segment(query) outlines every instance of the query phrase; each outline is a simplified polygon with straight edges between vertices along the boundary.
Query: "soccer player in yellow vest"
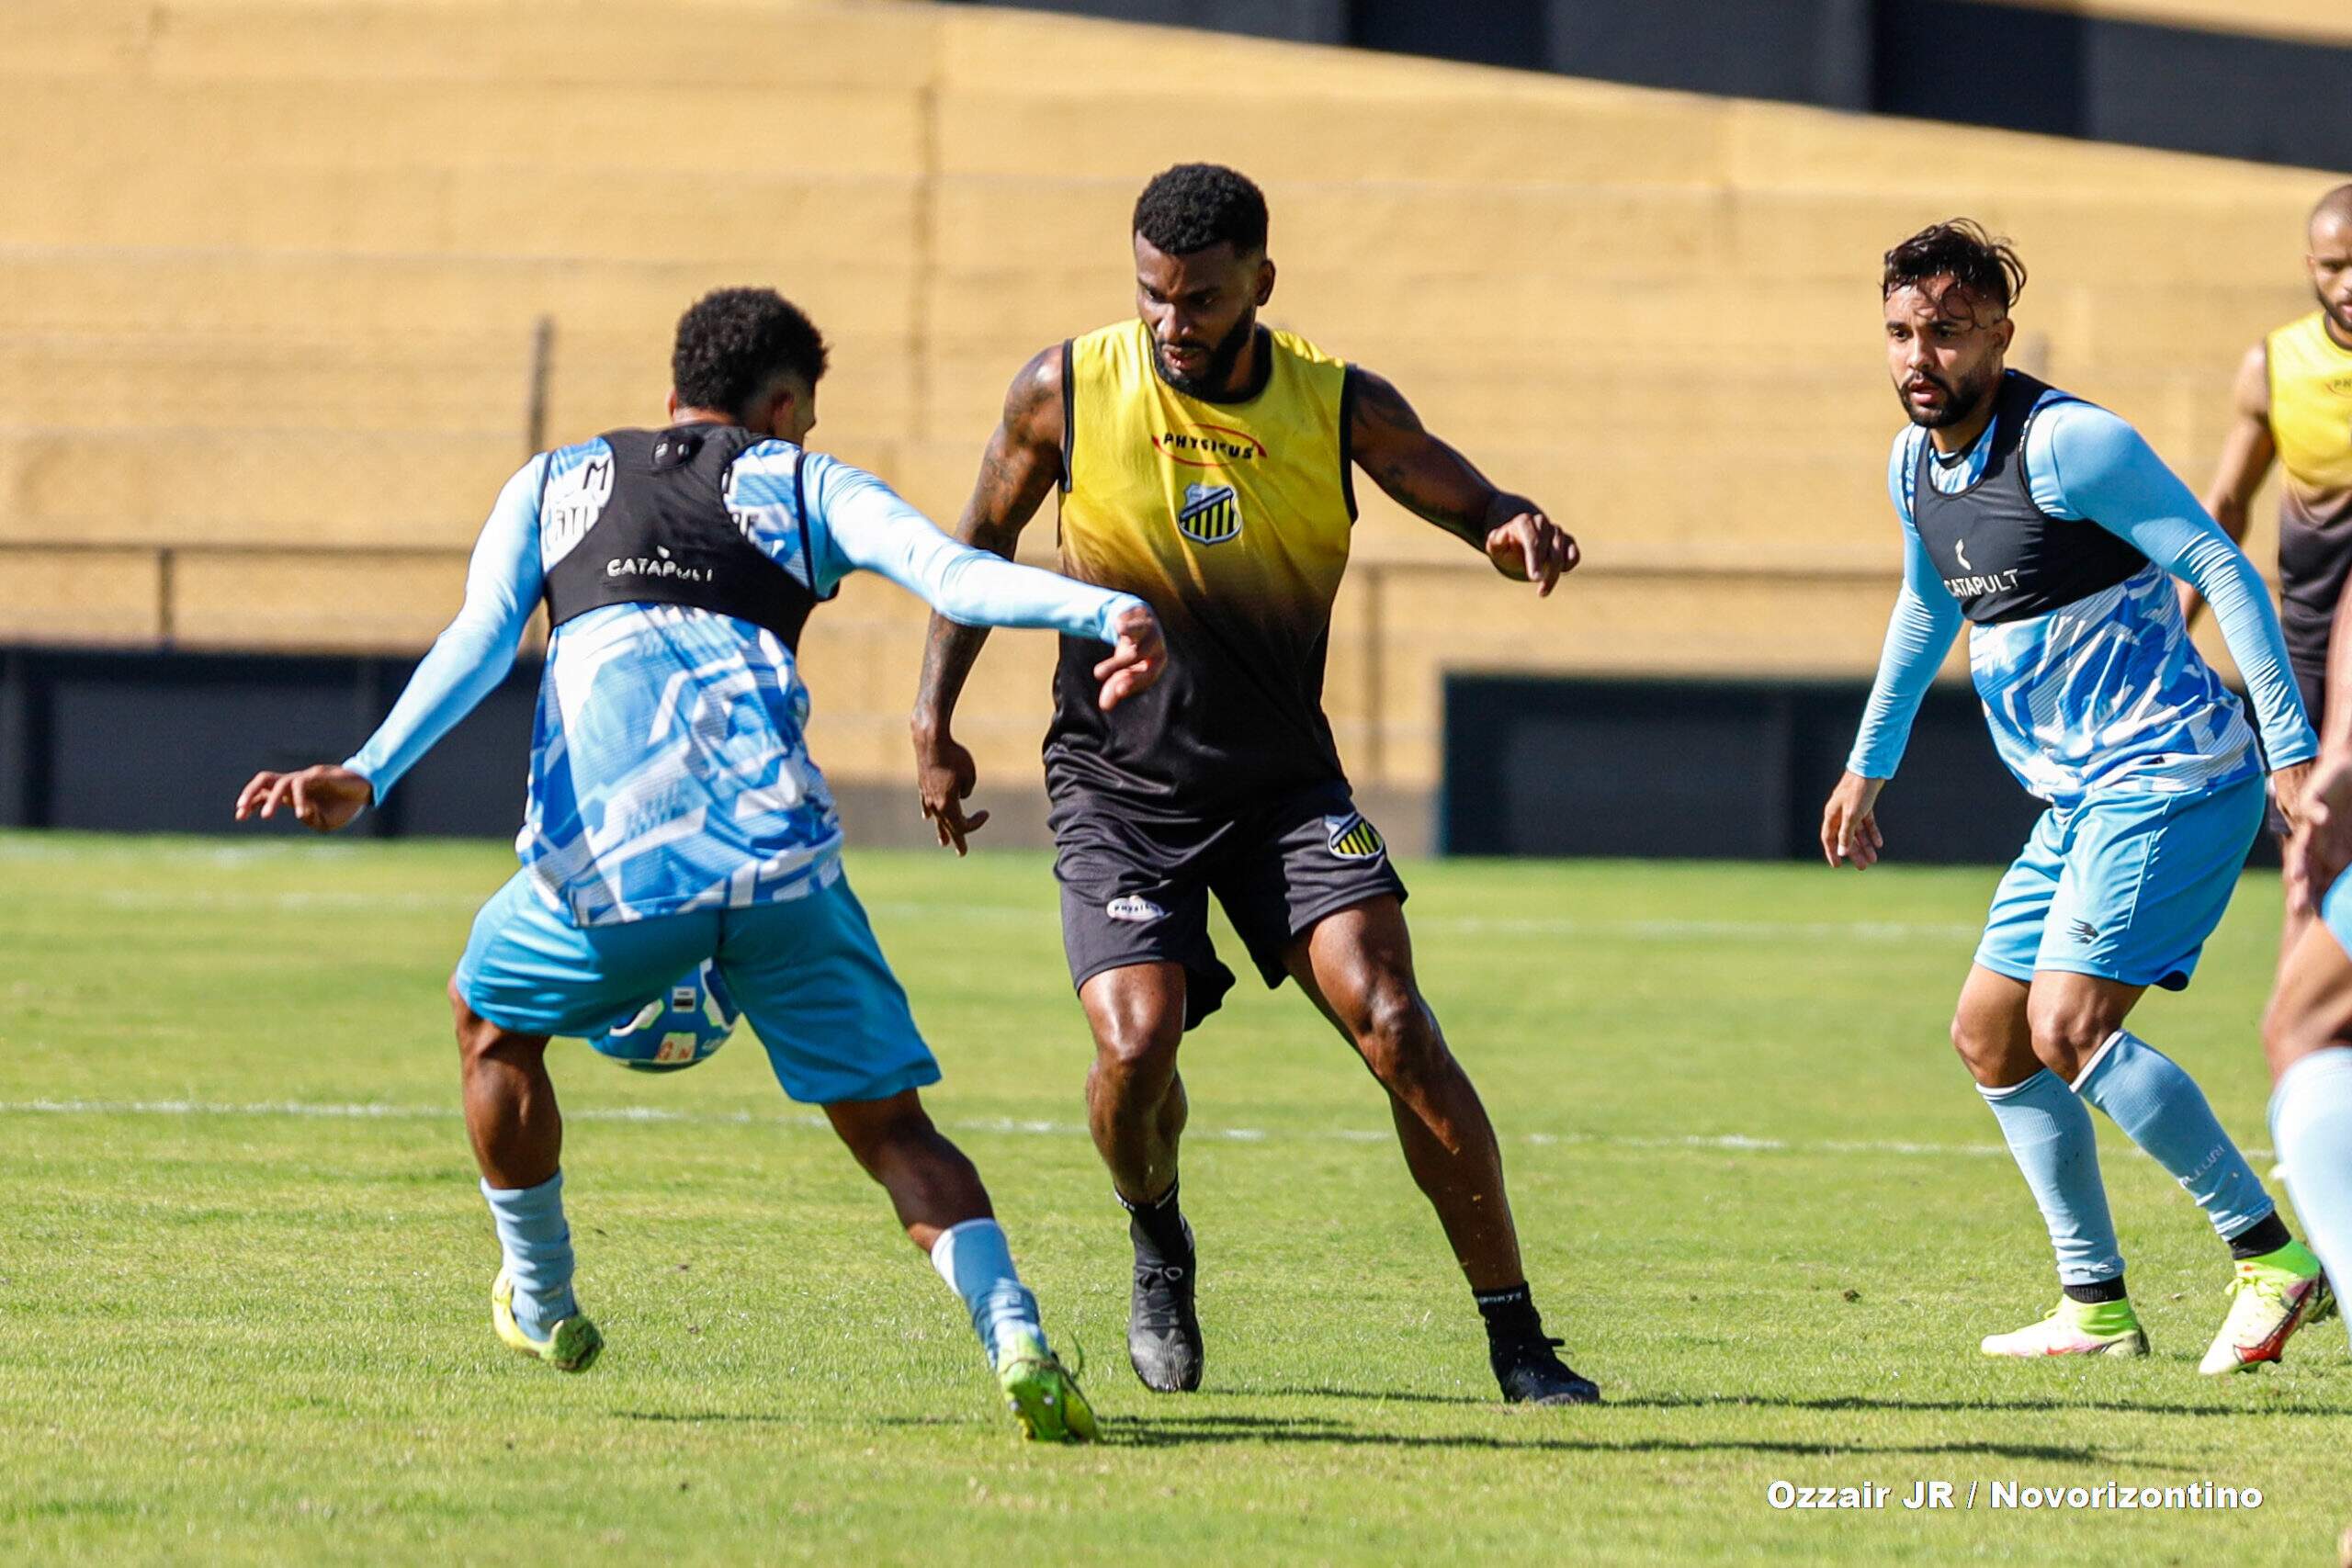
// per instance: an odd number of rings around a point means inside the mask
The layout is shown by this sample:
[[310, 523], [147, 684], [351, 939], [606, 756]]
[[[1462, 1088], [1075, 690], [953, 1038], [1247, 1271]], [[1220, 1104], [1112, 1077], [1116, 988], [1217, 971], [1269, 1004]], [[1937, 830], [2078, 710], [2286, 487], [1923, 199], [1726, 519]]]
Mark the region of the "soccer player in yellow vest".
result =
[[[2352, 183], [2330, 190], [2314, 208], [2308, 222], [2306, 265], [2318, 308], [2272, 332], [2246, 352], [2234, 388], [2234, 416], [2205, 505], [2233, 539], [2244, 541], [2252, 501], [2275, 462], [2284, 471], [2279, 500], [2278, 571], [2284, 627], [2293, 671], [2312, 724], [2323, 723], [2331, 625], [2352, 563]], [[2292, 952], [2310, 913], [2289, 901], [2281, 952]], [[2184, 582], [2183, 605], [2193, 614], [2199, 601]]]
[[[1351, 1042], [1386, 1090], [1410, 1172], [1433, 1205], [1487, 1322], [1491, 1363], [1506, 1401], [1566, 1404], [1597, 1399], [1597, 1388], [1559, 1360], [1529, 1295], [1491, 1122], [1417, 987], [1398, 880], [1379, 833], [1354, 807], [1320, 699], [1329, 619], [1354, 521], [1353, 466], [1407, 508], [1482, 549], [1502, 574], [1549, 593], [1577, 547], [1530, 499], [1499, 490], [1422, 423], [1388, 381], [1256, 320], [1275, 287], [1262, 194], [1231, 168], [1185, 164], [1152, 178], [1133, 210], [1138, 317], [1044, 349], [1016, 375], [958, 532], [963, 540], [1006, 556], [1047, 493], [1058, 488], [1061, 567], [1078, 580], [1143, 595], [1161, 612], [1170, 660], [1158, 688], [1108, 713], [1077, 678], [1102, 652], [1065, 638], [1046, 755], [1067, 955], [1098, 1050], [1086, 1085], [1091, 1132], [1130, 1220], [1135, 1262], [1128, 1342], [1137, 1376], [1160, 1393], [1196, 1389], [1203, 1371], [1193, 1236], [1177, 1204], [1178, 1145], [1188, 1106], [1176, 1062], [1182, 1034], [1216, 1009], [1234, 980], [1209, 942], [1208, 897], [1216, 895], [1269, 987], [1292, 977]], [[913, 727], [923, 808], [958, 853], [988, 813], [965, 811], [975, 765], [951, 735], [951, 714], [987, 631], [933, 619]]]

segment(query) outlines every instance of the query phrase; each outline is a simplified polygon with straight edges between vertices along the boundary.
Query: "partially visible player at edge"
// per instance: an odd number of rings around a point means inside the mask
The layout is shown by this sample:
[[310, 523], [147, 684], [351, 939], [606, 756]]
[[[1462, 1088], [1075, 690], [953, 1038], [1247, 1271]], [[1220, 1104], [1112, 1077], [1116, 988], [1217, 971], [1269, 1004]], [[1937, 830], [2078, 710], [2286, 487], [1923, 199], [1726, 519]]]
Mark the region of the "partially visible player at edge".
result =
[[[1187, 164], [1154, 177], [1135, 204], [1132, 232], [1139, 317], [1046, 348], [1016, 375], [959, 529], [962, 538], [1009, 558], [1026, 522], [1058, 485], [1061, 565], [1071, 576], [1148, 596], [1166, 619], [1169, 676], [1145, 698], [1109, 714], [1083, 699], [1083, 672], [1102, 649], [1085, 636], [1064, 638], [1046, 757], [1067, 956], [1098, 1048], [1087, 1083], [1090, 1126], [1129, 1219], [1135, 1255], [1128, 1349], [1140, 1380], [1161, 1393], [1196, 1389], [1204, 1371], [1194, 1238], [1178, 1203], [1178, 1146], [1188, 1107], [1176, 1060], [1182, 1033], [1215, 1010], [1234, 980], [1208, 940], [1208, 897], [1222, 902], [1268, 986], [1293, 976], [1385, 1086], [1410, 1172], [1434, 1206], [1487, 1324], [1492, 1368], [1507, 1401], [1565, 1404], [1596, 1400], [1597, 1388], [1560, 1361], [1531, 1301], [1489, 1118], [1418, 989], [1397, 878], [1378, 831], [1356, 811], [1320, 702], [1327, 637], [1355, 513], [1351, 463], [1408, 508], [1484, 550], [1500, 572], [1548, 592], [1577, 559], [1577, 545], [1526, 498], [1498, 490], [1454, 449], [1430, 434], [1389, 382], [1257, 321], [1276, 282], [1261, 191], [1231, 168]], [[986, 631], [934, 619], [913, 727], [922, 806], [959, 854], [988, 813], [963, 811], [975, 774], [950, 719]]]
[[2352, 1277], [2352, 877], [2343, 874], [2352, 862], [2352, 595], [2339, 600], [2328, 656], [2323, 753], [2310, 782], [2286, 857], [2288, 905], [2305, 917], [2297, 942], [2286, 955], [2264, 1028], [2265, 1048], [2276, 1086], [2269, 1108], [2270, 1128], [2290, 1195], [2333, 1278]]
[[[2205, 505], [2233, 541], [2245, 539], [2251, 503], [2275, 460], [2284, 472], [2278, 508], [2278, 558], [2282, 619], [2292, 671], [2308, 713], [2316, 723], [2325, 710], [2330, 628], [2347, 575], [2352, 575], [2352, 184], [2326, 192], [2307, 219], [2305, 264], [2318, 308], [2271, 333], [2249, 349], [2240, 366], [2233, 394], [2234, 415]], [[2311, 911], [2290, 905], [2282, 923], [2282, 953], [2293, 951]], [[2193, 587], [2182, 582], [2179, 592], [2192, 621], [2201, 603]]]
[[[2039, 1324], [1982, 1340], [1988, 1356], [2145, 1355], [2148, 1342], [2129, 1299], [2086, 1102], [2102, 1111], [2195, 1198], [2234, 1258], [2231, 1309], [2199, 1369], [2211, 1375], [2279, 1359], [2285, 1340], [2329, 1303], [2318, 1258], [2290, 1235], [2263, 1187], [2187, 1072], [2124, 1026], [2146, 987], [2184, 987], [2222, 913], [2264, 815], [2264, 751], [2280, 809], [2292, 812], [2316, 750], [2264, 585], [2247, 559], [2127, 423], [2003, 365], [2024, 271], [2013, 250], [1964, 219], [1923, 230], [1887, 254], [1882, 280], [1889, 370], [1911, 424], [1895, 438], [1887, 479], [1905, 540], [1905, 575], [1876, 681], [1846, 773], [1824, 810], [1825, 856], [1868, 868], [1883, 850], [1874, 803], [1898, 763], [1920, 700], [1964, 622], [1973, 678], [2002, 759], [2048, 808], [1998, 887], [1951, 1032], [2047, 1223], [2063, 1290], [2057, 1307]], [[2263, 750], [2233, 694], [2190, 645], [2172, 575], [2209, 599], [2256, 702]]]
[[239, 818], [288, 809], [319, 831], [341, 828], [390, 788], [512, 667], [528, 616], [544, 597], [553, 627], [540, 690], [519, 873], [482, 908], [449, 987], [460, 1050], [466, 1118], [503, 1252], [492, 1314], [502, 1340], [567, 1372], [586, 1370], [603, 1339], [578, 1305], [561, 1191], [560, 1113], [544, 1059], [549, 1035], [595, 1033], [713, 957], [790, 1097], [818, 1105], [966, 1306], [1004, 1395], [1029, 1437], [1083, 1441], [1095, 1434], [1093, 1413], [1052, 1353], [974, 1167], [927, 1119], [917, 1091], [941, 1076], [841, 869], [842, 826], [803, 739], [809, 704], [795, 655], [806, 617], [854, 570], [879, 571], [952, 617], [1085, 636], [1107, 655], [1091, 671], [1106, 710], [1148, 688], [1163, 665], [1158, 625], [1143, 603], [955, 545], [875, 477], [805, 447], [828, 350], [806, 315], [770, 289], [723, 289], [704, 298], [679, 321], [665, 429], [620, 430], [533, 458], [506, 484], [474, 550], [465, 602], [375, 736], [345, 764], [257, 775], [237, 799]]

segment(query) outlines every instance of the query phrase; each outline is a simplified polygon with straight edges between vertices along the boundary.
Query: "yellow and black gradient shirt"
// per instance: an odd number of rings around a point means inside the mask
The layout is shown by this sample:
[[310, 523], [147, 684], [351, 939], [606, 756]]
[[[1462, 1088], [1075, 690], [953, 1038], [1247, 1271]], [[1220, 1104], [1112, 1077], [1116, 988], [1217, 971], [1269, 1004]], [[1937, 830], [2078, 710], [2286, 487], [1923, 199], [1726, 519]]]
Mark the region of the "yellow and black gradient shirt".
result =
[[2279, 562], [2285, 629], [2299, 664], [2324, 660], [2329, 628], [2352, 561], [2352, 352], [2334, 340], [2322, 311], [2316, 310], [2270, 333], [2266, 342], [2268, 386], [2268, 420], [2282, 472], [2279, 522]]
[[1331, 607], [1346, 566], [1355, 513], [1347, 441], [1349, 368], [1297, 336], [1261, 328], [1263, 377], [1252, 395], [1226, 403], [1179, 393], [1159, 378], [1150, 328], [1136, 319], [1071, 339], [1064, 345], [1065, 446], [1058, 548], [1066, 575], [1145, 598], [1160, 616], [1171, 657], [1165, 675], [1150, 691], [1102, 714], [1091, 668], [1105, 654], [1102, 645], [1065, 637], [1056, 679], [1056, 713], [1044, 752], [1053, 797], [1091, 794], [1170, 818], [1215, 814], [1280, 792], [1345, 781], [1321, 700]]

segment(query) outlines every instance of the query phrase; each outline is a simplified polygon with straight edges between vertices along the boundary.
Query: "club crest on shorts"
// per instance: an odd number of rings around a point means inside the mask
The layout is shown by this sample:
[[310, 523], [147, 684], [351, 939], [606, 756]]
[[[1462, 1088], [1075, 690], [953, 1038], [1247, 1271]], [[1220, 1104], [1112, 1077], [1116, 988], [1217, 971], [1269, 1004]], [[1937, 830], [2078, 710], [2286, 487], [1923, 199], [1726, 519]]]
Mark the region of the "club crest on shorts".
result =
[[1110, 901], [1105, 907], [1105, 915], [1112, 919], [1130, 923], [1148, 923], [1166, 918], [1166, 910], [1151, 901], [1136, 896], [1125, 896]]
[[1352, 861], [1367, 861], [1379, 858], [1385, 851], [1385, 840], [1376, 829], [1357, 811], [1342, 815], [1326, 816], [1323, 819], [1329, 850], [1337, 858]]
[[1176, 513], [1176, 527], [1185, 537], [1206, 546], [1229, 542], [1242, 533], [1243, 520], [1235, 486], [1193, 483], [1185, 486], [1184, 498]]

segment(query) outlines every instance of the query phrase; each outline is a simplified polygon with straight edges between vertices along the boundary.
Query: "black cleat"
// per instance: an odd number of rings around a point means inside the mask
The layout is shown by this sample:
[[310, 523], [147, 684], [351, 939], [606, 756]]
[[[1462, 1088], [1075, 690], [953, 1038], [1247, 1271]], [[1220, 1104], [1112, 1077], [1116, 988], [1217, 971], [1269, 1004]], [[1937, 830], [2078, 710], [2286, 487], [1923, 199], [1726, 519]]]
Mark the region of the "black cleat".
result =
[[1174, 1258], [1163, 1258], [1140, 1238], [1136, 1239], [1134, 1276], [1127, 1341], [1131, 1362], [1139, 1380], [1159, 1393], [1197, 1391], [1203, 1377], [1204, 1346], [1194, 1304], [1195, 1257], [1190, 1253]]
[[1506, 1403], [1553, 1405], [1598, 1404], [1601, 1393], [1595, 1383], [1573, 1371], [1554, 1351], [1565, 1342], [1555, 1338], [1540, 1337], [1490, 1349], [1490, 1361]]

